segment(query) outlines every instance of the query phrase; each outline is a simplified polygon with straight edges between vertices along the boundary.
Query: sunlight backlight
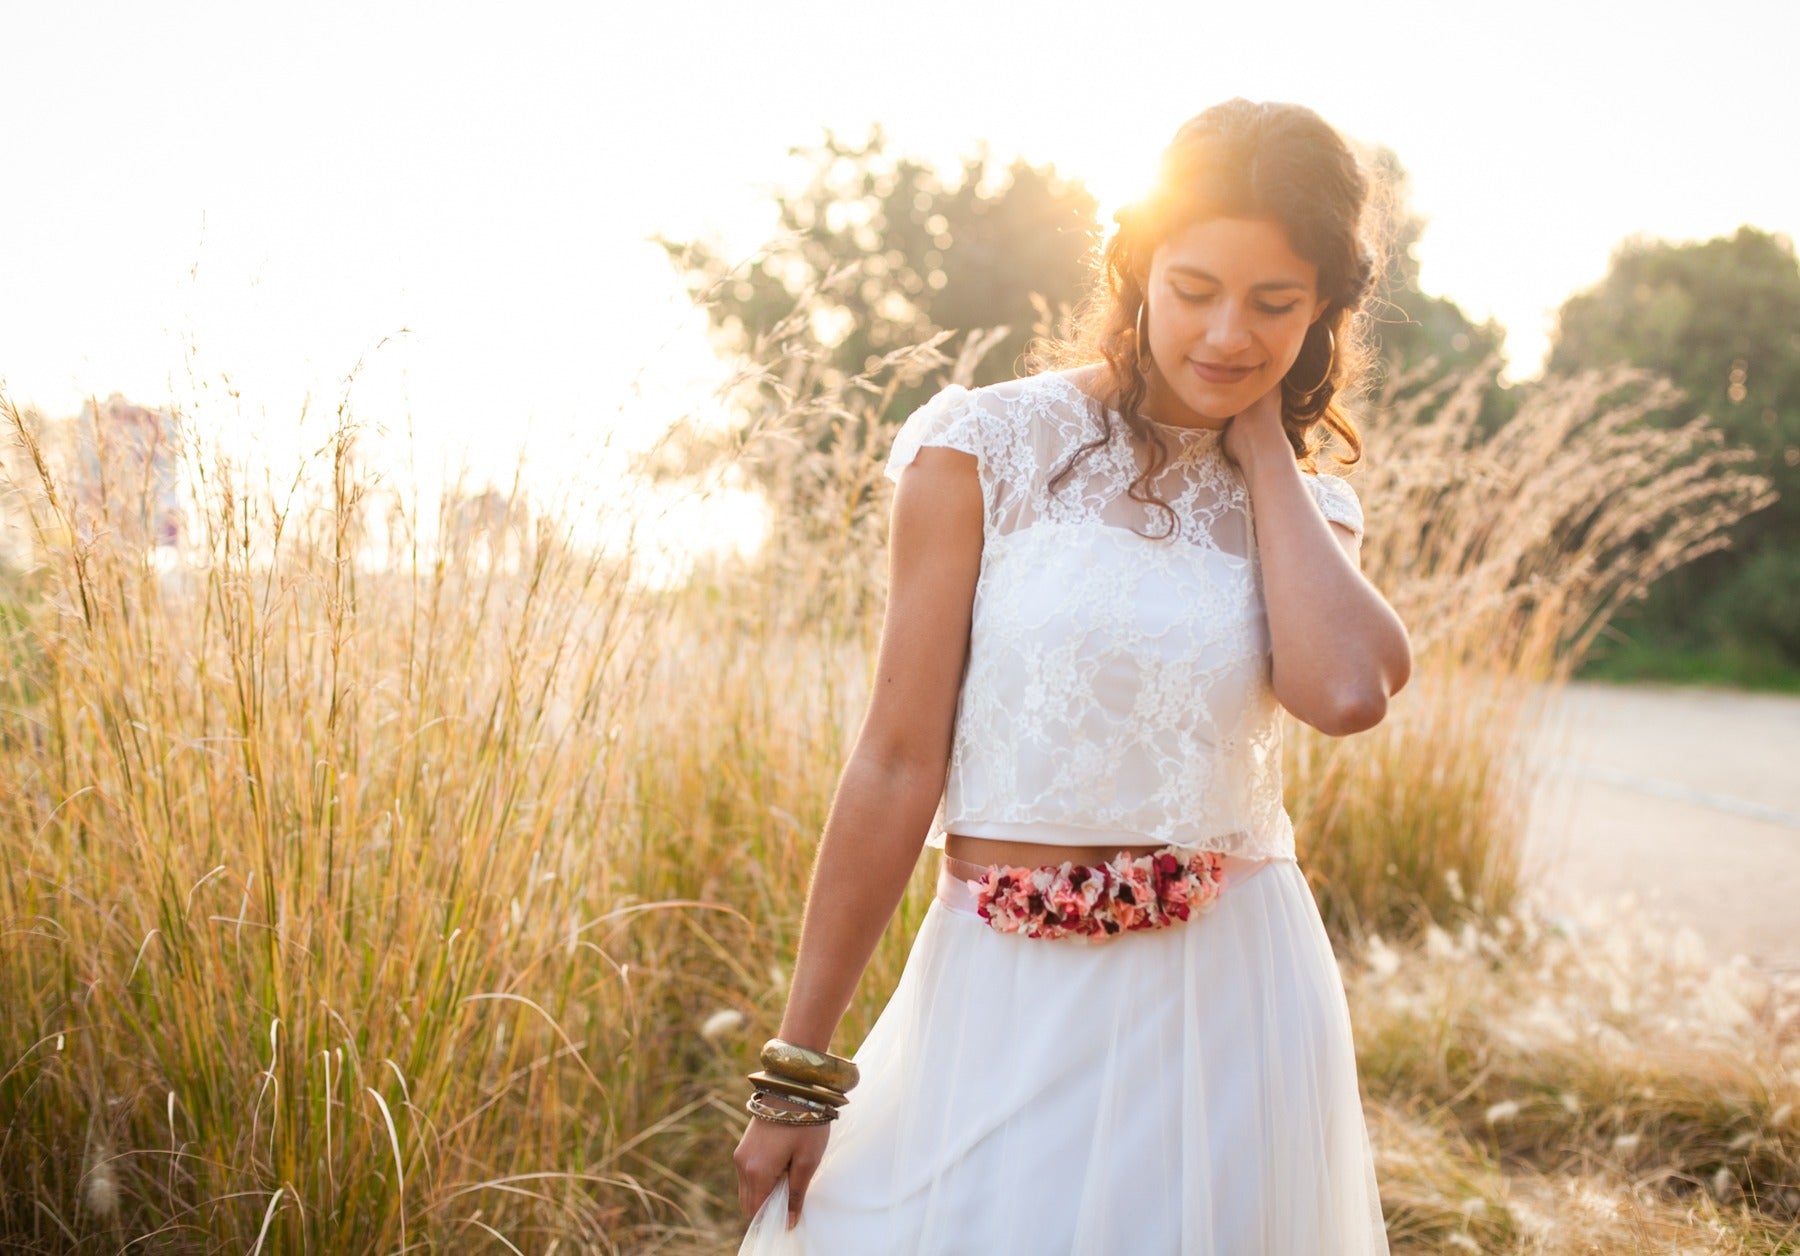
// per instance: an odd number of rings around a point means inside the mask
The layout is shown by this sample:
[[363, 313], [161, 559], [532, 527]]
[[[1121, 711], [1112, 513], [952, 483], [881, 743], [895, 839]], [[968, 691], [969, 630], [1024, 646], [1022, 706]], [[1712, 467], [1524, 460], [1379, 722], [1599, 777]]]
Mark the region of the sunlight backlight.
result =
[[0, 18], [12, 100], [55, 103], [0, 114], [0, 158], [11, 185], [0, 206], [0, 380], [13, 400], [58, 416], [117, 391], [146, 406], [203, 402], [238, 438], [297, 448], [345, 395], [372, 428], [411, 433], [415, 449], [497, 476], [528, 431], [545, 476], [566, 471], [601, 428], [635, 440], [705, 397], [710, 346], [653, 234], [713, 240], [740, 258], [774, 231], [771, 192], [792, 170], [787, 149], [883, 123], [895, 152], [923, 155], [950, 173], [980, 145], [1084, 178], [1100, 200], [1101, 227], [1148, 183], [1159, 149], [1192, 112], [1230, 95], [1306, 101], [1356, 140], [1393, 147], [1412, 176], [1424, 288], [1505, 325], [1514, 376], [1536, 372], [1560, 301], [1603, 276], [1611, 250], [1635, 232], [1694, 239], [1745, 224], [1800, 232], [1800, 167], [1780, 157], [1780, 139], [1800, 129], [1786, 58], [1796, 18], [1753, 0], [1719, 0], [1702, 21], [1666, 2], [1619, 10], [1523, 0], [1500, 17], [1399, 0], [1357, 7], [1310, 2], [1120, 15], [1048, 0], [1031, 14], [923, 0], [878, 29], [842, 7], [786, 0], [772, 7], [708, 12], [703, 41], [682, 6], [517, 11], [493, 24], [443, 22], [427, 7], [315, 5], [305, 22], [199, 4], [109, 7], [98, 21], [61, 6], [10, 6]]

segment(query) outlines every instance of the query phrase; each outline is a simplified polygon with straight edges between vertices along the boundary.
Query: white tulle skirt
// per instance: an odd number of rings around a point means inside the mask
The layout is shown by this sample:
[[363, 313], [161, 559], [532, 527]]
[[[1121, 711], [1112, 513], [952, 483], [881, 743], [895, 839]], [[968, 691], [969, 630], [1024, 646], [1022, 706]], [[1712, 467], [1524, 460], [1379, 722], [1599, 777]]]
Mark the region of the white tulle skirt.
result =
[[1277, 859], [1226, 890], [1212, 910], [1183, 924], [1100, 941], [1032, 939], [993, 931], [948, 889], [928, 908], [894, 993], [855, 1056], [863, 1078], [833, 1129], [794, 1230], [786, 1230], [787, 1183], [778, 1186], [750, 1225], [741, 1253], [819, 1256], [975, 1256], [1138, 1253], [1175, 1256], [1358, 1256], [1388, 1251], [1358, 1082], [1344, 987], [1310, 888], [1294, 861]]

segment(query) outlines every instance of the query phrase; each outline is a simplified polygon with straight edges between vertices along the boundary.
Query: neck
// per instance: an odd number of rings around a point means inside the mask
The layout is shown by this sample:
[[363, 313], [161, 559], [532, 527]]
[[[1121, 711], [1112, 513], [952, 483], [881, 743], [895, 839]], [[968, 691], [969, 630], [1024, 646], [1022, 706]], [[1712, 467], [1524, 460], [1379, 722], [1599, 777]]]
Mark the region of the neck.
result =
[[1147, 380], [1147, 391], [1144, 403], [1140, 407], [1140, 413], [1152, 420], [1169, 426], [1217, 432], [1222, 430], [1225, 424], [1210, 421], [1188, 407], [1170, 389], [1160, 371], [1152, 367]]

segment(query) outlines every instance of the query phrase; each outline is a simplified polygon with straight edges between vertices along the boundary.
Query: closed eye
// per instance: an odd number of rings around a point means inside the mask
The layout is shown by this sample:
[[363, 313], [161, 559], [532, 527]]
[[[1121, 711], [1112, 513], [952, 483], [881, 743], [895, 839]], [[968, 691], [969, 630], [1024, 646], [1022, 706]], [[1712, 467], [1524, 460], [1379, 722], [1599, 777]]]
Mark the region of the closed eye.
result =
[[[1286, 315], [1299, 307], [1300, 301], [1294, 301], [1285, 305], [1274, 306], [1259, 302], [1254, 306], [1259, 312], [1273, 316]], [[1175, 296], [1185, 304], [1196, 305], [1211, 301], [1213, 294], [1207, 293], [1193, 293], [1176, 289]]]

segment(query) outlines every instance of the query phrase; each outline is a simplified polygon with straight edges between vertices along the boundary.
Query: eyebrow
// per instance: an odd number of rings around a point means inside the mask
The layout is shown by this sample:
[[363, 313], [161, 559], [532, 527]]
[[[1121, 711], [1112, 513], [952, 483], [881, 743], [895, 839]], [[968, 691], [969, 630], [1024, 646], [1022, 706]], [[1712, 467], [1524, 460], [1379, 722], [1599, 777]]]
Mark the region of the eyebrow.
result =
[[[1171, 272], [1193, 277], [1215, 284], [1221, 284], [1220, 280], [1215, 276], [1198, 267], [1186, 264], [1172, 264], [1167, 269]], [[1301, 281], [1291, 279], [1263, 282], [1252, 286], [1253, 291], [1298, 290], [1305, 291], [1307, 286]]]

